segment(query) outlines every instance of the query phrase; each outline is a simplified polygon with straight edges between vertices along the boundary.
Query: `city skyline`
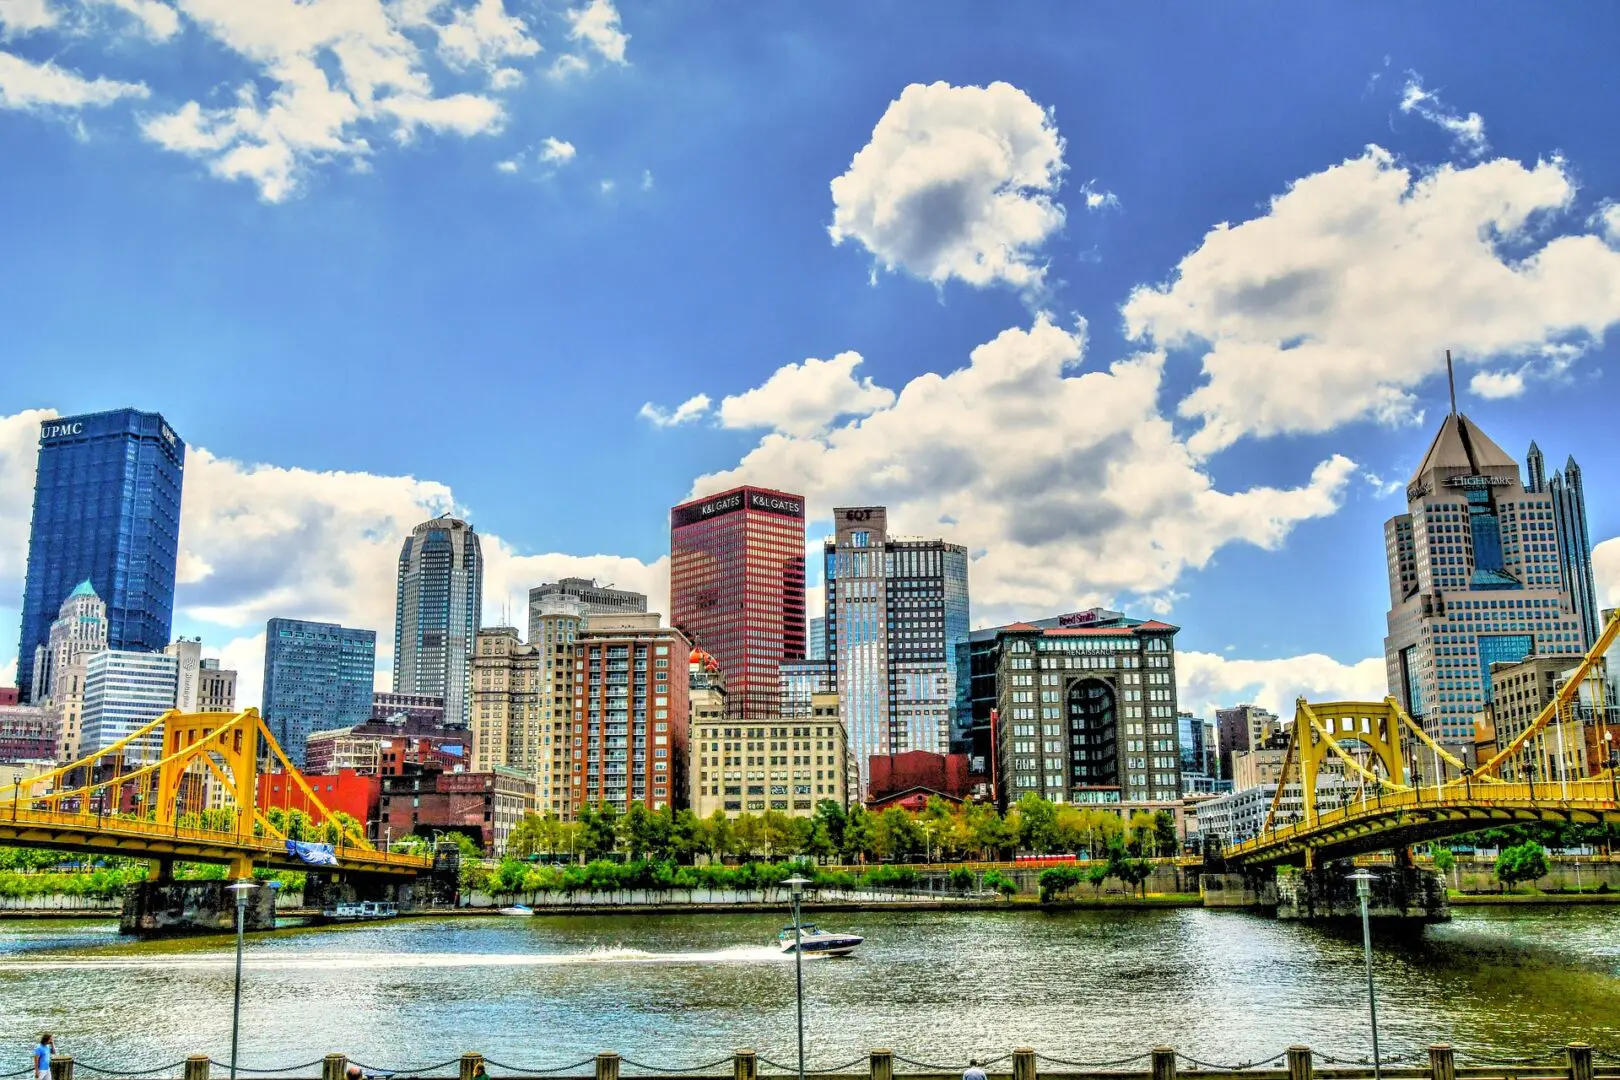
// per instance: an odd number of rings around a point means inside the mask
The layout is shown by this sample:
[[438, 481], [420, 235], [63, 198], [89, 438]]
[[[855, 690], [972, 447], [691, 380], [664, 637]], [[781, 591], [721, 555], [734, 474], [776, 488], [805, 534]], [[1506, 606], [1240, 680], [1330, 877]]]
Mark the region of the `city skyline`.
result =
[[[268, 617], [311, 619], [376, 630], [389, 668], [394, 555], [411, 526], [444, 511], [474, 522], [486, 547], [485, 624], [522, 609], [528, 588], [574, 575], [642, 593], [667, 616], [667, 507], [747, 482], [805, 494], [809, 617], [820, 615], [818, 550], [835, 506], [887, 505], [895, 531], [962, 543], [970, 552], [975, 627], [1103, 606], [1176, 624], [1184, 707], [1382, 692], [1385, 589], [1380, 533], [1446, 404], [1444, 349], [1457, 356], [1460, 405], [1518, 461], [1532, 440], [1583, 463], [1600, 607], [1620, 601], [1620, 507], [1608, 469], [1620, 439], [1603, 411], [1614, 369], [1620, 156], [1607, 144], [1601, 62], [1580, 62], [1617, 16], [1585, 11], [1531, 34], [1501, 12], [1479, 17], [1475, 42], [1457, 42], [1446, 13], [1310, 13], [1282, 50], [1267, 19], [1200, 15], [1175, 28], [1146, 27], [1143, 14], [1031, 9], [1062, 32], [988, 34], [969, 10], [922, 33], [876, 12], [843, 13], [804, 27], [765, 12], [736, 25], [626, 6], [579, 37], [562, 16], [508, 0], [511, 55], [455, 67], [430, 27], [392, 27], [441, 103], [459, 91], [494, 108], [474, 132], [363, 114], [339, 130], [340, 160], [281, 143], [283, 173], [232, 175], [223, 155], [252, 141], [225, 124], [213, 91], [261, 79], [287, 41], [249, 43], [244, 26], [177, 14], [162, 36], [123, 16], [0, 28], [0, 52], [68, 87], [102, 78], [99, 100], [38, 100], [13, 84], [0, 101], [4, 204], [34, 208], [13, 223], [17, 257], [0, 270], [10, 393], [0, 412], [0, 664], [12, 669], [39, 421], [126, 406], [160, 411], [189, 442], [172, 634], [203, 637], [253, 702]], [[511, 355], [502, 401], [541, 405], [543, 426], [490, 417], [487, 379], [443, 379], [446, 360], [478, 367]], [[617, 479], [610, 499], [593, 473], [535, 464], [582, 442]], [[680, 60], [709, 39], [736, 45], [702, 82]], [[1360, 206], [1364, 230], [1340, 237], [1326, 207]], [[98, 267], [98, 318], [76, 307], [86, 266]], [[416, 431], [510, 434], [504, 451]], [[334, 93], [362, 89], [334, 67]], [[1176, 73], [1142, 87], [1141, 70]]]

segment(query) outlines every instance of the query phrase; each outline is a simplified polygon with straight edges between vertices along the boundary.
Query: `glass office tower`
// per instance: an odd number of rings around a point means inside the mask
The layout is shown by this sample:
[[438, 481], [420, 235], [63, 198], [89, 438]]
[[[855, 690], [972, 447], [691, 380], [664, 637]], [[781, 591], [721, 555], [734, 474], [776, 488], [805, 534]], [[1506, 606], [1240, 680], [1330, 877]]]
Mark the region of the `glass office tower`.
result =
[[18, 685], [23, 695], [31, 695], [36, 648], [45, 643], [60, 607], [77, 585], [88, 580], [107, 607], [109, 649], [157, 652], [170, 644], [185, 446], [160, 414], [125, 409], [42, 421], [19, 646]]
[[446, 515], [418, 525], [403, 543], [398, 565], [393, 692], [433, 695], [444, 698], [446, 725], [463, 728], [469, 725], [471, 692], [471, 659], [481, 621], [482, 587], [481, 547], [475, 530], [466, 522]]
[[312, 732], [347, 727], [366, 722], [371, 718], [375, 668], [375, 631], [295, 619], [273, 618], [267, 621], [262, 716], [289, 759], [302, 768], [307, 738]]

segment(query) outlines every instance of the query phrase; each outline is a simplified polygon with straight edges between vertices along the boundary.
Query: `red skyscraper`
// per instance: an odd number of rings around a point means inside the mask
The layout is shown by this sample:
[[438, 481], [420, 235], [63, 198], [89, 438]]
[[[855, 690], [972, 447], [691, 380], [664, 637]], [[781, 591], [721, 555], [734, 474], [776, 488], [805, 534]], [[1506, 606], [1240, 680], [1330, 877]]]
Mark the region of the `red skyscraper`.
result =
[[726, 680], [728, 712], [742, 719], [775, 719], [779, 714], [778, 668], [784, 660], [801, 660], [805, 654], [805, 525], [803, 496], [762, 488], [742, 487], [674, 507], [671, 513], [671, 621], [697, 646], [713, 656]]

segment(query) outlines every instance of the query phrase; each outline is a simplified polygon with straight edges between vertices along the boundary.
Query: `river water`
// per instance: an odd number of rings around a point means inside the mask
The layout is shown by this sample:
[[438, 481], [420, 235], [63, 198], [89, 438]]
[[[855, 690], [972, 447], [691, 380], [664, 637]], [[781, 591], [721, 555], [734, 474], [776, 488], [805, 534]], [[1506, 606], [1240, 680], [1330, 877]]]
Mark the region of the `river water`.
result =
[[[863, 933], [868, 941], [853, 958], [806, 960], [807, 1044], [811, 1067], [841, 1065], [884, 1045], [912, 1061], [960, 1068], [971, 1055], [994, 1057], [1023, 1044], [1072, 1063], [1114, 1060], [1166, 1043], [1205, 1061], [1225, 1064], [1264, 1059], [1295, 1042], [1344, 1058], [1369, 1054], [1360, 928], [1331, 930], [1242, 914], [1191, 909], [1158, 911], [862, 913], [827, 918], [829, 928]], [[608, 1049], [658, 1069], [699, 1066], [747, 1046], [784, 1065], [794, 1060], [794, 964], [770, 945], [782, 920], [765, 915], [424, 919], [250, 936], [246, 949], [240, 1061], [261, 1069], [302, 1064], [334, 1051], [374, 1068], [417, 1069], [474, 1049], [505, 1066], [554, 1069]], [[1574, 1039], [1620, 1054], [1620, 907], [1461, 908], [1450, 925], [1380, 932], [1374, 946], [1384, 1053], [1412, 1058], [1433, 1041], [1451, 1041], [1463, 1058], [1549, 1052]], [[105, 1066], [156, 1067], [196, 1052], [228, 1057], [233, 966], [230, 938], [131, 943], [110, 922], [0, 922], [0, 1073], [46, 1028], [79, 1060]]]

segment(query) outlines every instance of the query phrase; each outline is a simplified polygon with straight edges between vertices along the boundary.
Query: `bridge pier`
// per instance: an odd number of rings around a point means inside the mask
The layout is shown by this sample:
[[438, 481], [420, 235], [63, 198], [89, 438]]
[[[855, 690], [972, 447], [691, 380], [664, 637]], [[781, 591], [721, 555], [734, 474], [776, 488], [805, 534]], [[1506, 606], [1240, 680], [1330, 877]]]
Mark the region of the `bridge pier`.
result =
[[[226, 888], [232, 883], [226, 880], [199, 880], [183, 881], [150, 879], [133, 883], [126, 888], [120, 921], [120, 934], [149, 937], [235, 932], [236, 899]], [[274, 889], [262, 888], [250, 893], [244, 917], [245, 929], [254, 931], [275, 929]]]
[[408, 910], [415, 901], [419, 888], [416, 879], [405, 879], [395, 875], [371, 874], [357, 872], [339, 873], [310, 871], [306, 873], [303, 900], [305, 907], [317, 909], [331, 907], [337, 904], [367, 901], [393, 902], [402, 910]]
[[[1278, 875], [1276, 883], [1276, 915], [1278, 919], [1313, 920], [1360, 918], [1360, 903], [1355, 884], [1349, 877], [1356, 869], [1350, 861], [1343, 861], [1312, 869]], [[1451, 913], [1443, 876], [1434, 871], [1410, 866], [1395, 865], [1375, 868], [1368, 914], [1375, 919], [1412, 919], [1428, 922], [1450, 921]]]
[[1275, 870], [1268, 868], [1245, 870], [1233, 870], [1219, 873], [1206, 871], [1199, 875], [1199, 889], [1203, 906], [1207, 908], [1275, 908], [1278, 902]]

